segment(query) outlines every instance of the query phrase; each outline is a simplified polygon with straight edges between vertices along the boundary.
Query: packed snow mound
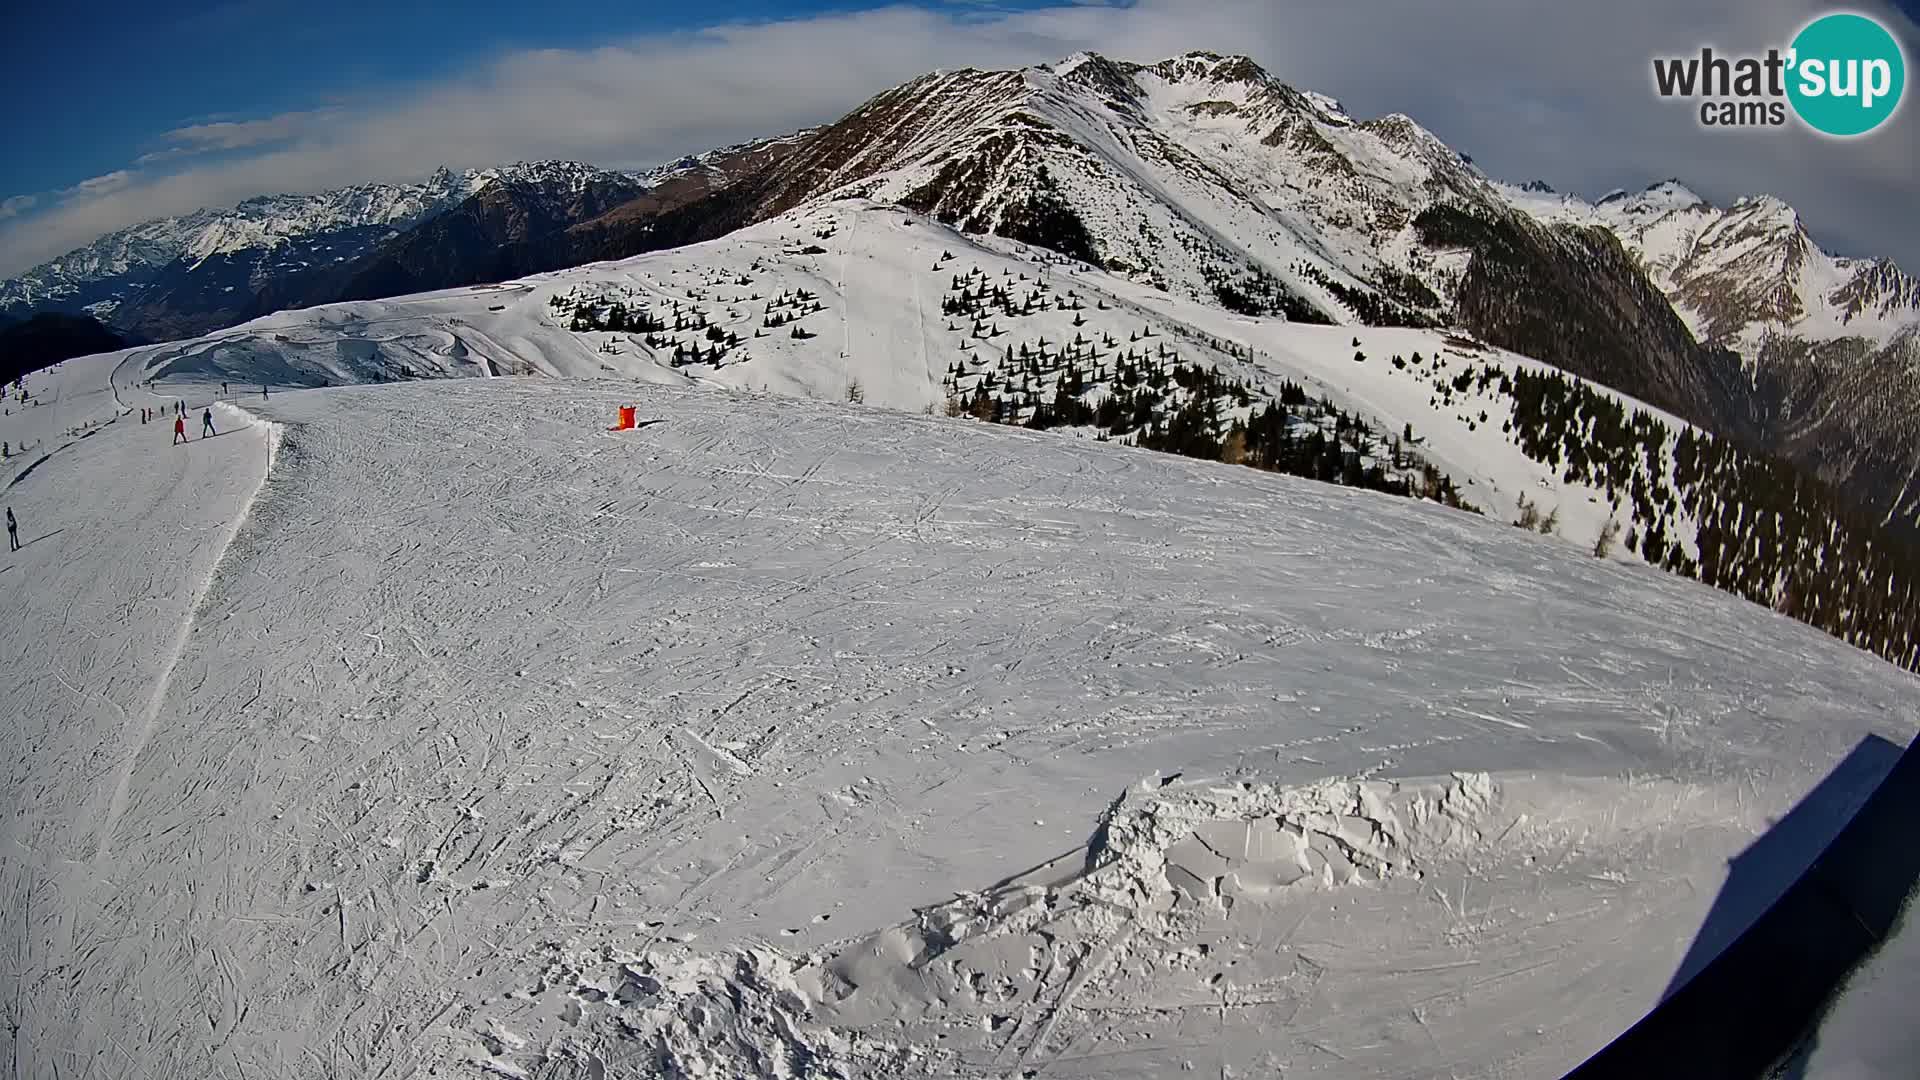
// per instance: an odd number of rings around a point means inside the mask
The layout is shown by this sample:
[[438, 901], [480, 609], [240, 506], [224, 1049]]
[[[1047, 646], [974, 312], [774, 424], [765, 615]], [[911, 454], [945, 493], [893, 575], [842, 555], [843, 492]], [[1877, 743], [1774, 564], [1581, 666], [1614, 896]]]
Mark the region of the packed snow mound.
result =
[[[643, 1046], [659, 1075], [693, 1077], [1036, 1075], [1155, 1077], [1229, 1063], [1257, 1074], [1382, 1075], [1438, 1067], [1456, 1075], [1553, 1075], [1579, 1060], [1575, 1046], [1524, 1046], [1497, 1032], [1544, 1031], [1566, 1011], [1596, 1006], [1591, 987], [1634, 982], [1635, 959], [1594, 954], [1594, 942], [1653, 938], [1677, 910], [1670, 882], [1648, 871], [1722, 824], [1726, 800], [1741, 797], [1720, 785], [1664, 781], [1543, 783], [1537, 776], [1461, 773], [1442, 779], [1387, 781], [1342, 777], [1305, 784], [1142, 782], [1106, 812], [1088, 845], [995, 885], [916, 910], [912, 919], [824, 948], [791, 952], [767, 942], [720, 950], [661, 940], [634, 951], [549, 948], [530, 992], [482, 1009], [464, 1060], [507, 1075], [572, 1076], [612, 1064], [623, 1042]], [[1574, 987], [1534, 974], [1562, 964], [1579, 971]], [[1197, 1026], [1228, 1045], [1195, 1044]]]
[[[539, 1010], [524, 1007], [492, 1022], [499, 1034], [485, 1041], [486, 1064], [503, 1071], [532, 1073], [528, 1062], [588, 1062], [607, 1038], [629, 1038], [655, 1047], [663, 1074], [690, 1077], [885, 1075], [961, 1067], [959, 1040], [990, 1050], [1016, 1035], [1026, 1044], [1018, 1063], [1054, 1057], [1047, 1045], [1064, 1009], [1096, 979], [1105, 995], [1129, 978], [1193, 973], [1207, 950], [1191, 944], [1211, 920], [1229, 915], [1236, 904], [1263, 905], [1281, 897], [1415, 875], [1429, 859], [1480, 839], [1497, 796], [1490, 777], [1480, 772], [1418, 786], [1340, 778], [1290, 788], [1261, 783], [1164, 785], [1156, 782], [1133, 787], [1108, 811], [1082, 857], [1058, 860], [1000, 885], [922, 909], [912, 920], [813, 954], [790, 954], [766, 945], [715, 954], [669, 943], [638, 953], [567, 954], [558, 950], [539, 981], [566, 994], [556, 1031], [541, 1030]], [[890, 1022], [914, 1024], [915, 1037], [873, 1035]], [[1056, 1006], [1045, 1015], [1022, 1014], [1021, 1003], [1054, 998]], [[1160, 943], [1127, 945], [1135, 935]]]

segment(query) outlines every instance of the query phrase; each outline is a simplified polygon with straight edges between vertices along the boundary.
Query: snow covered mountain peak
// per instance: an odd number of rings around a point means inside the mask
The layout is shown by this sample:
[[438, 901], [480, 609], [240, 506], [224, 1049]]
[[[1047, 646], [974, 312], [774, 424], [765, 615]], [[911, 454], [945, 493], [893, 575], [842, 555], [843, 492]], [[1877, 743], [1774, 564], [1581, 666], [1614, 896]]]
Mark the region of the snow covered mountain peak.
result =
[[1797, 210], [1779, 197], [1769, 194], [1738, 197], [1727, 209], [1729, 213], [1740, 213], [1753, 221], [1767, 221], [1785, 228], [1800, 228], [1800, 217]]
[[575, 194], [616, 174], [583, 162], [568, 160], [540, 160], [518, 162], [471, 173], [468, 188], [470, 192], [476, 192], [491, 182], [515, 186], [539, 186], [560, 194]]
[[1571, 195], [1549, 196], [1527, 188], [1496, 185], [1509, 203], [1544, 221], [1602, 225], [1612, 231], [1637, 258], [1700, 339], [1735, 350], [1752, 365], [1790, 341], [1818, 349], [1846, 339], [1862, 339], [1871, 350], [1884, 347], [1906, 328], [1920, 325], [1920, 283], [1887, 260], [1844, 257], [1822, 249], [1811, 237], [1798, 210], [1772, 194], [1742, 196], [1721, 208], [1677, 179], [1668, 179], [1635, 193], [1614, 191], [1591, 204]]
[[1711, 203], [1677, 179], [1668, 179], [1650, 185], [1638, 193], [1614, 192], [1602, 198], [1597, 205], [1623, 215], [1636, 217], [1697, 208], [1712, 209]]
[[1125, 273], [1189, 296], [1312, 321], [1361, 322], [1401, 310], [1416, 323], [1442, 318], [1451, 270], [1428, 279], [1411, 222], [1436, 200], [1492, 206], [1499, 203], [1476, 168], [1404, 114], [1358, 122], [1330, 97], [1288, 86], [1245, 57], [1202, 52], [1141, 64], [1087, 52], [1019, 70], [936, 72], [875, 96], [756, 181], [758, 201], [744, 216], [760, 220], [805, 204], [857, 196], [896, 203], [969, 231], [998, 233]]
[[1157, 75], [1170, 81], [1200, 81], [1215, 85], [1242, 84], [1253, 86], [1277, 85], [1277, 81], [1252, 59], [1244, 55], [1232, 54], [1226, 55], [1204, 50], [1196, 50], [1177, 57], [1169, 58], [1151, 66], [1151, 70]]
[[1085, 64], [1096, 62], [1104, 62], [1104, 58], [1098, 54], [1090, 51], [1083, 51], [1072, 54], [1058, 62], [1048, 65], [1042, 65], [1052, 70], [1056, 74], [1064, 77], [1071, 74]]
[[460, 177], [443, 168], [418, 185], [362, 184], [311, 195], [273, 194], [246, 199], [227, 212], [214, 212], [213, 220], [189, 238], [180, 254], [190, 262], [256, 248], [271, 249], [303, 236], [342, 229], [370, 226], [403, 227], [439, 211], [475, 190], [471, 173]]

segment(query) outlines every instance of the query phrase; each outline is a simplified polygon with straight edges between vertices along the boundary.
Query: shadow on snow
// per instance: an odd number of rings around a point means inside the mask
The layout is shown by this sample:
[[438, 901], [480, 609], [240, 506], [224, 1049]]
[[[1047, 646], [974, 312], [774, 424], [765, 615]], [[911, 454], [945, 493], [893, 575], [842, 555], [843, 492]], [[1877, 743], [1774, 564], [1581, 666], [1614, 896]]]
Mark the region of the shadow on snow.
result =
[[1887, 739], [1868, 735], [1796, 805], [1731, 862], [1729, 876], [1657, 1007], [1567, 1076], [1568, 1080], [1671, 1075], [1707, 1080], [1797, 1077], [1815, 1038], [1813, 1028], [1836, 990], [1892, 933], [1920, 878], [1920, 847], [1910, 836], [1920, 817], [1920, 737], [1904, 751]]

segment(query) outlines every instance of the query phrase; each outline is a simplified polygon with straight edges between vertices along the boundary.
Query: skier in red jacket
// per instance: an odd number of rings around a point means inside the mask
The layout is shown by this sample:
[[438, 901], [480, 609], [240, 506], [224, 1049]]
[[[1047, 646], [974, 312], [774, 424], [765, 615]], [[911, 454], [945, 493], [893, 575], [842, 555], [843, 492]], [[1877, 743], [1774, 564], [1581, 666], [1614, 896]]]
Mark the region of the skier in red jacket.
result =
[[185, 430], [184, 416], [176, 416], [174, 428], [174, 445], [187, 441]]

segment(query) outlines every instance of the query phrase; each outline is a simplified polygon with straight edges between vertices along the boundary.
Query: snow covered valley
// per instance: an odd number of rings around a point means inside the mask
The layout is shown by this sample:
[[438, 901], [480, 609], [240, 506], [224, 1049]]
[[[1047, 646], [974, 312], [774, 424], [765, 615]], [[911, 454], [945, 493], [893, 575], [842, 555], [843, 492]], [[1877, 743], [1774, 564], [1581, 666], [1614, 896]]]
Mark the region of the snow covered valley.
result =
[[[213, 409], [221, 435], [175, 447], [137, 411], [183, 394], [197, 413], [216, 388], [178, 381], [139, 391], [140, 354], [79, 359], [28, 380], [41, 404], [0, 417], [0, 436], [31, 449], [0, 469], [26, 547], [1, 567], [0, 949], [5, 1048], [22, 1076], [1485, 1076], [1551, 1076], [1580, 1061], [1658, 1001], [1716, 926], [1731, 860], [1859, 748], [1905, 745], [1920, 724], [1914, 677], [1803, 625], [1709, 588], [1433, 504], [1004, 426], [722, 388], [538, 379], [441, 380], [243, 396]], [[1828, 806], [1828, 834], [1878, 779], [1869, 769]], [[629, 403], [641, 427], [606, 430]]]

